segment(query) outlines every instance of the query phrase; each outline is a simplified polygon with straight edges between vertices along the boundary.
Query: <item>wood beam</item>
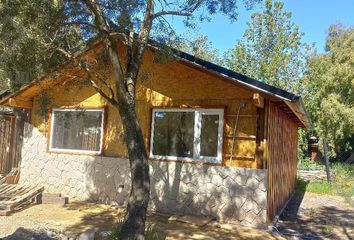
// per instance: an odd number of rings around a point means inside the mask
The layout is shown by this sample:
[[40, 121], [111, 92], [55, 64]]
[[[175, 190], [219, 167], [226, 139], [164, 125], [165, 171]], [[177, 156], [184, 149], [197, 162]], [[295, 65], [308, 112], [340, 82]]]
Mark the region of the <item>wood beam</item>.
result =
[[33, 101], [28, 99], [11, 98], [9, 100], [9, 106], [17, 108], [23, 108], [32, 109], [33, 107]]
[[253, 96], [253, 101], [255, 106], [259, 108], [264, 108], [264, 98], [258, 93], [254, 93]]

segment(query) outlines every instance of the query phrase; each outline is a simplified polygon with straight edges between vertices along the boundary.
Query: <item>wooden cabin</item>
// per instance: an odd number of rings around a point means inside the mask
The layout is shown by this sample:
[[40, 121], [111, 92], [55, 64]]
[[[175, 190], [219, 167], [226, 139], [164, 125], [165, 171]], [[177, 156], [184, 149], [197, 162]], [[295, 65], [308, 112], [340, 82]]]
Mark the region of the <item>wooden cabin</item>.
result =
[[[299, 127], [307, 127], [309, 122], [300, 96], [269, 85], [182, 52], [176, 52], [177, 58], [164, 63], [153, 61], [158, 51], [151, 47], [145, 54], [136, 95], [136, 109], [150, 160], [151, 190], [150, 210], [170, 214], [190, 214], [214, 217], [223, 222], [239, 223], [254, 226], [263, 226], [270, 223], [294, 191], [297, 167], [297, 131]], [[129, 164], [123, 138], [124, 134], [118, 111], [101, 97], [85, 80], [84, 72], [68, 63], [14, 93], [4, 96], [0, 101], [0, 105], [31, 109], [31, 121], [26, 123], [22, 151], [20, 183], [44, 186], [46, 192], [65, 194], [72, 200], [89, 200], [124, 206], [130, 189]], [[84, 54], [97, 60], [97, 70], [111, 80], [110, 69], [98, 56], [101, 50], [98, 43]]]

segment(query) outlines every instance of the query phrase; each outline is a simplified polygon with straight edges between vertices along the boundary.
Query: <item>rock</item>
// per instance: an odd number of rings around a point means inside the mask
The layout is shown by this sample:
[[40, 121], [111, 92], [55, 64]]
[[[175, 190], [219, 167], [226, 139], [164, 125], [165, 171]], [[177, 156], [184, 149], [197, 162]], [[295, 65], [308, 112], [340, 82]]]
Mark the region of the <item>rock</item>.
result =
[[54, 233], [50, 230], [45, 230], [45, 234], [49, 237], [55, 236], [54, 235]]
[[91, 229], [90, 229], [80, 234], [80, 237], [79, 235], [78, 240], [94, 240], [95, 236], [95, 231]]
[[106, 238], [112, 234], [112, 231], [103, 231], [99, 233], [100, 236], [105, 239]]
[[168, 220], [170, 222], [176, 221], [178, 216], [177, 215], [173, 215], [169, 217]]
[[32, 229], [27, 229], [20, 227], [12, 234], [2, 239], [7, 240], [17, 239], [36, 240], [57, 240], [62, 239], [58, 236], [57, 236], [55, 232], [51, 230], [47, 229], [41, 229], [41, 228], [30, 230]]
[[21, 227], [19, 228], [12, 234], [6, 237], [4, 237], [4, 240], [17, 239], [31, 239], [33, 235], [33, 232], [29, 231], [24, 228]]

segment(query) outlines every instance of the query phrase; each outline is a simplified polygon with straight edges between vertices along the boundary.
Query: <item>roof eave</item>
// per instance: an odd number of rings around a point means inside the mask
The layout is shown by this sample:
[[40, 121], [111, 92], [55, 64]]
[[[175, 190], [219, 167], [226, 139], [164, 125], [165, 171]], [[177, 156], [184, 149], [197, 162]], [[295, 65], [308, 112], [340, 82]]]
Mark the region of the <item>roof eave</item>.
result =
[[[233, 71], [213, 63], [204, 60], [184, 52], [174, 49], [172, 49], [174, 53], [181, 60], [198, 67], [214, 73], [239, 84], [263, 93], [267, 95], [272, 96], [276, 98], [285, 102], [301, 122], [306, 127], [310, 126], [310, 121], [307, 114], [301, 98], [301, 97], [284, 90], [267, 84], [263, 82], [258, 81], [247, 76]], [[9, 99], [18, 95], [35, 84], [35, 82], [39, 80], [43, 80], [47, 75], [43, 75], [43, 76], [23, 87], [20, 90], [8, 95], [4, 96], [0, 95], [0, 105], [9, 106], [8, 103]], [[149, 47], [157, 50], [161, 49], [162, 44], [155, 42], [157, 41], [149, 40]], [[86, 48], [85, 50], [81, 52], [76, 54], [78, 56], [84, 54], [90, 50], [93, 46], [97, 46], [101, 42], [99, 40], [94, 42], [91, 47]], [[55, 68], [55, 72], [61, 67], [68, 64], [68, 62]]]
[[[186, 56], [194, 58], [195, 61], [191, 61], [181, 56], [181, 61], [184, 61], [210, 72], [214, 72], [214, 73], [239, 84], [263, 93], [267, 95], [272, 96], [285, 102], [294, 113], [294, 114], [302, 124], [299, 124], [300, 127], [308, 128], [311, 124], [304, 106], [301, 96], [290, 93], [286, 91], [269, 85], [250, 78], [244, 75], [240, 74], [239, 75], [251, 81], [257, 82], [261, 85], [271, 88], [274, 91], [267, 91], [264, 87], [260, 87], [256, 85], [250, 83], [230, 76], [229, 74], [225, 74], [212, 68], [209, 68], [202, 63], [205, 63], [216, 66], [218, 68], [223, 68], [217, 65], [203, 60], [182, 52]], [[239, 74], [226, 69], [224, 67], [223, 69], [232, 73]]]

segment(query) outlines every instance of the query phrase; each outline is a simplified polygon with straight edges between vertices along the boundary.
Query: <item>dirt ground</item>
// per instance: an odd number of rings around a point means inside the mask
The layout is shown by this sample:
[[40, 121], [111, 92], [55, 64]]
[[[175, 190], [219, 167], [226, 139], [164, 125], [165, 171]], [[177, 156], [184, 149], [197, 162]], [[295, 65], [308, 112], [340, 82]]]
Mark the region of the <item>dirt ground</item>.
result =
[[[97, 233], [110, 230], [113, 224], [117, 219], [121, 219], [124, 213], [123, 209], [119, 209], [105, 205], [82, 203], [72, 203], [63, 207], [58, 205], [46, 204], [33, 205], [21, 211], [6, 217], [0, 217], [0, 238], [10, 235], [21, 227], [28, 229], [32, 229], [45, 228], [63, 232], [68, 237], [76, 237], [81, 233], [88, 229], [94, 229]], [[169, 222], [168, 218], [154, 215], [148, 217], [148, 224], [153, 224], [167, 236], [167, 239], [207, 239], [205, 240], [218, 239], [283, 239], [275, 234], [271, 234], [264, 231], [257, 230], [239, 226], [234, 226], [230, 229], [207, 225], [203, 227], [199, 227], [188, 224], [176, 222]]]
[[[166, 239], [204, 239], [208, 240], [215, 239], [285, 239], [276, 234], [279, 232], [284, 237], [288, 239], [344, 239], [350, 240], [354, 239], [354, 208], [349, 206], [341, 197], [308, 193], [299, 195], [295, 195], [281, 216], [273, 233], [269, 233], [264, 231], [238, 226], [225, 225], [221, 228], [211, 224], [201, 227], [175, 221], [169, 222], [167, 217], [153, 215], [148, 217], [148, 224], [154, 224], [159, 231], [164, 233], [167, 237]], [[21, 211], [6, 217], [0, 217], [0, 238], [10, 235], [21, 227], [28, 229], [41, 229], [39, 228], [52, 229], [63, 233], [69, 237], [76, 237], [81, 233], [88, 229], [93, 229], [96, 233], [100, 233], [111, 230], [115, 222], [123, 217], [124, 210], [106, 205], [85, 203], [72, 203], [65, 206], [46, 204], [32, 205]]]
[[322, 195], [306, 192], [305, 194], [295, 195], [281, 216], [277, 226], [278, 231], [289, 239], [333, 239], [350, 240], [354, 239], [354, 208], [345, 202], [343, 198], [338, 196]]

